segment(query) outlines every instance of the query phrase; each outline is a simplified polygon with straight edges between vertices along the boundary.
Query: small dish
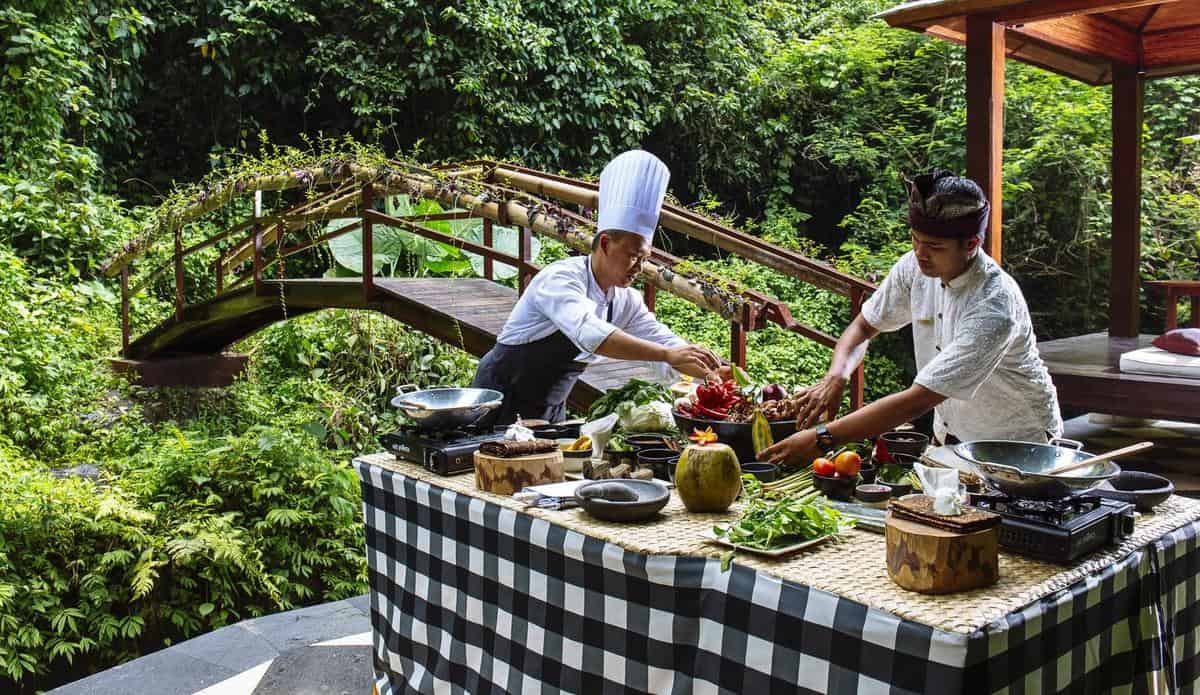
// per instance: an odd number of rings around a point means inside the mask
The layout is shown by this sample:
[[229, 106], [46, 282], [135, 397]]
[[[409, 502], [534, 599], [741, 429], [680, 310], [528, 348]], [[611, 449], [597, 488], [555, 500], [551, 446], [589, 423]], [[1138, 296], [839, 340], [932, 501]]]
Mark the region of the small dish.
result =
[[820, 475], [813, 473], [813, 486], [828, 498], [843, 501], [849, 500], [857, 484], [857, 477], [837, 477]]
[[[618, 522], [633, 522], [647, 520], [657, 515], [670, 499], [670, 492], [666, 485], [658, 481], [629, 479], [616, 481], [610, 480], [590, 482], [580, 486], [575, 493], [581, 508], [590, 515], [600, 520]], [[598, 498], [590, 498], [586, 496], [586, 489], [598, 485], [618, 485], [630, 488], [637, 497], [636, 501], [615, 501]]]
[[1173, 483], [1165, 477], [1145, 472], [1125, 470], [1087, 493], [1095, 496], [1134, 504], [1138, 510], [1148, 512], [1171, 496], [1175, 490]]
[[882, 442], [889, 455], [904, 454], [916, 458], [922, 455], [929, 443], [929, 437], [923, 433], [907, 430], [884, 432], [879, 438]]
[[882, 508], [886, 506], [888, 500], [892, 495], [892, 489], [888, 486], [881, 484], [867, 483], [856, 486], [854, 495], [857, 500], [866, 505], [876, 508]]
[[792, 554], [830, 539], [837, 534], [828, 534], [820, 537], [786, 545], [778, 546], [767, 550], [735, 543], [716, 535], [712, 528], [707, 528], [701, 535], [705, 539], [723, 546], [772, 558], [779, 558]]
[[625, 442], [636, 450], [665, 448], [665, 439], [663, 435], [647, 434], [633, 434], [625, 436]]
[[761, 482], [765, 483], [774, 481], [778, 478], [779, 468], [776, 464], [765, 462], [750, 462], [741, 464], [741, 468], [743, 475], [749, 474], [754, 476]]
[[872, 484], [876, 482], [876, 480], [878, 469], [875, 464], [867, 460], [863, 460], [859, 473], [859, 475], [863, 483]]
[[638, 451], [636, 457], [639, 467], [648, 467], [653, 473], [655, 478], [665, 481], [671, 481], [671, 471], [679, 458], [679, 452], [664, 448], [647, 448]]

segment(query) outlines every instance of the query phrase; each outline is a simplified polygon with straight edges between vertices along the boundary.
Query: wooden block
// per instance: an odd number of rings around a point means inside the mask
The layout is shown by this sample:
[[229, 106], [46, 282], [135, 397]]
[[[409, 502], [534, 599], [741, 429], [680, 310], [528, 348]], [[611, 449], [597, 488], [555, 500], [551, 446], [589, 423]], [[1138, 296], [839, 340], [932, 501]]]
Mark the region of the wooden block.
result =
[[928, 594], [945, 594], [988, 586], [998, 581], [998, 526], [971, 533], [956, 533], [893, 517], [889, 512], [885, 521], [886, 555], [888, 576], [898, 585], [908, 590]]
[[562, 453], [556, 450], [551, 452], [511, 458], [498, 458], [479, 451], [474, 452], [475, 483], [478, 489], [496, 494], [509, 495], [525, 487], [541, 484], [562, 481], [564, 477], [563, 472]]

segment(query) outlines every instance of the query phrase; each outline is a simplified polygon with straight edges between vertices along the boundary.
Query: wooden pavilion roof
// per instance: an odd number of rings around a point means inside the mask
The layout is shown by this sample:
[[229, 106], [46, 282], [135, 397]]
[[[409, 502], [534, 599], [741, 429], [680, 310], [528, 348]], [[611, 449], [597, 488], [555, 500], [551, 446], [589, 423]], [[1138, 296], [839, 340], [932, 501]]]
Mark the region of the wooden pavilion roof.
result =
[[1007, 57], [1044, 68], [1096, 86], [1113, 82], [1113, 64], [1133, 66], [1145, 79], [1200, 72], [1200, 0], [914, 0], [879, 14], [891, 26], [911, 29], [962, 44], [966, 41], [966, 17], [985, 14], [1006, 27], [1005, 50]]

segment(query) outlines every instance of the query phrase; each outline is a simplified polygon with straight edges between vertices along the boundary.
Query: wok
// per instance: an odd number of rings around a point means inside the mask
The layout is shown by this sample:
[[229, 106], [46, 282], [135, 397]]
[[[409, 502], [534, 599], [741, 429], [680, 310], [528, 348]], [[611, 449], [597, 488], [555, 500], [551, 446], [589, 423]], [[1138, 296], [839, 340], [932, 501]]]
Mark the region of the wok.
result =
[[500, 406], [504, 395], [497, 390], [472, 388], [437, 388], [421, 390], [410, 384], [398, 388], [398, 395], [391, 400], [391, 405], [399, 409], [416, 422], [419, 427], [431, 430], [460, 428], [472, 424], [487, 412]]
[[1072, 440], [1054, 439], [1048, 444], [1001, 440], [982, 440], [960, 443], [954, 447], [955, 454], [971, 464], [980, 477], [992, 486], [1013, 497], [1032, 499], [1056, 499], [1080, 493], [1096, 487], [1120, 473], [1120, 468], [1111, 461], [1104, 461], [1059, 475], [1045, 475], [1045, 471], [1089, 459], [1093, 455], [1082, 451], [1082, 444]]

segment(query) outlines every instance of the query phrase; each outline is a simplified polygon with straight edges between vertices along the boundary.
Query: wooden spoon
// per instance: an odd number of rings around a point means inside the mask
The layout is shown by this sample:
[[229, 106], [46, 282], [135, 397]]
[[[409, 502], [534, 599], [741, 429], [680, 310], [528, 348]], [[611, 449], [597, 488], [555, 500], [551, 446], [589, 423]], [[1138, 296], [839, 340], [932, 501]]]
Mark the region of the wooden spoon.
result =
[[1128, 446], [1124, 447], [1074, 463], [1064, 465], [1043, 473], [1043, 475], [1059, 475], [1098, 463], [1104, 462], [1136, 452], [1145, 450], [1154, 447], [1154, 442], [1141, 442]]

